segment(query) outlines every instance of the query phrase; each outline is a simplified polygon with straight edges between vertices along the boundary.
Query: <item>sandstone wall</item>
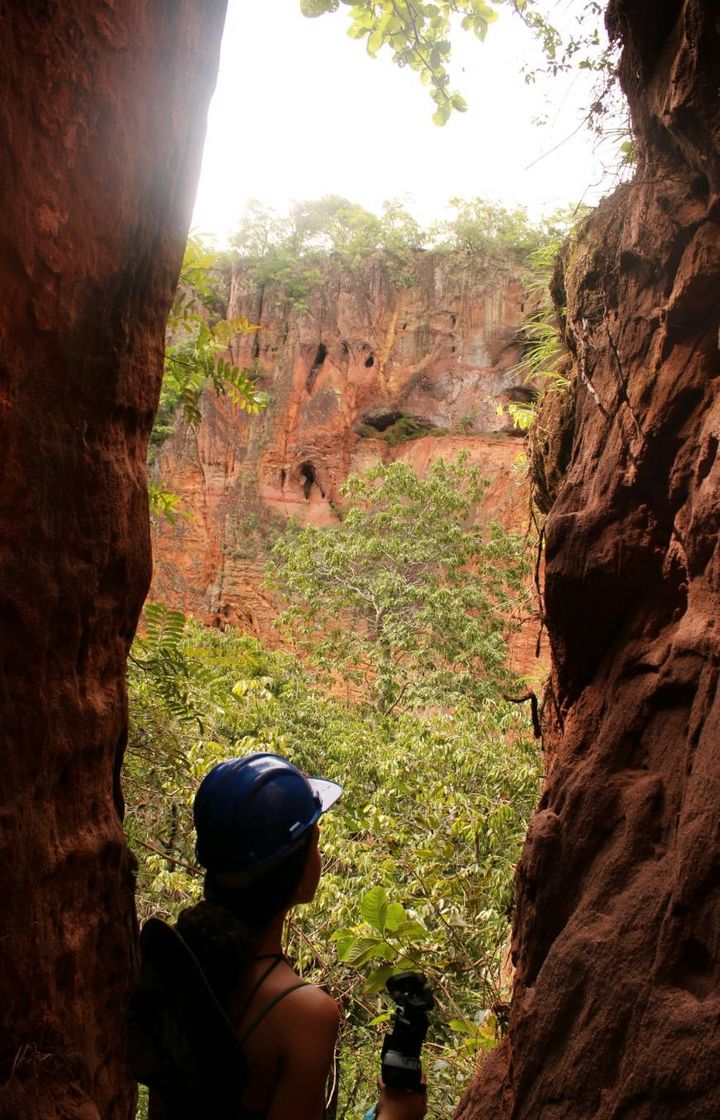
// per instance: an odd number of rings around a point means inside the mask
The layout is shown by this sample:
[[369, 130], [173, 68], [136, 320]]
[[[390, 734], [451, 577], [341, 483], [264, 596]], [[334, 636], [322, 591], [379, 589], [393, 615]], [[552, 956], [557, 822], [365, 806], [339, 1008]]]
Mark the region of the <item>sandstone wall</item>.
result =
[[548, 502], [545, 607], [554, 663], [544, 731], [552, 769], [518, 871], [513, 953], [517, 968], [508, 1039], [488, 1061], [457, 1113], [464, 1120], [705, 1120], [720, 1115], [720, 703], [720, 615], [718, 335], [720, 320], [720, 12], [717, 5], [693, 0], [613, 0], [609, 25], [623, 38], [622, 78], [632, 106], [639, 162], [634, 182], [604, 204], [588, 223], [578, 246], [567, 254], [556, 288], [568, 298], [567, 338], [574, 355], [576, 392], [571, 409], [545, 416], [549, 448], [565, 445], [568, 454], [541, 472]]
[[[514, 527], [527, 522], [527, 489], [514, 463], [524, 448], [501, 409], [510, 399], [528, 392], [514, 368], [519, 358], [516, 334], [529, 306], [517, 278], [484, 274], [477, 264], [460, 273], [449, 261], [430, 253], [417, 255], [414, 284], [395, 288], [381, 260], [351, 272], [331, 265], [303, 308], [293, 307], [277, 285], [253, 286], [242, 266], [234, 270], [228, 314], [262, 324], [258, 334], [238, 337], [232, 355], [239, 366], [256, 368], [272, 401], [266, 413], [249, 418], [226, 400], [205, 394], [202, 423], [195, 432], [181, 426], [160, 456], [156, 471], [169, 488], [180, 494], [187, 515], [172, 526], [161, 522], [154, 528], [155, 573], [151, 596], [219, 625], [226, 622], [271, 639], [272, 604], [262, 588], [264, 547], [273, 530], [291, 516], [321, 525], [336, 522], [340, 486], [347, 476], [376, 462], [404, 458], [422, 472], [436, 456], [454, 457], [464, 450], [492, 482], [485, 511]], [[392, 443], [392, 436], [400, 417], [416, 424], [415, 438]]]
[[164, 324], [181, 260], [200, 160], [207, 104], [214, 83], [225, 0], [181, 0], [171, 3], [33, 0], [0, 3], [1, 85], [0, 128], [3, 174], [0, 180], [0, 715], [0, 839], [3, 861], [0, 913], [0, 1116], [9, 1120], [119, 1120], [128, 1116], [132, 1094], [124, 1066], [123, 1009], [133, 966], [134, 924], [131, 875], [122, 835], [119, 772], [126, 732], [125, 659], [151, 573], [144, 459], [161, 377]]

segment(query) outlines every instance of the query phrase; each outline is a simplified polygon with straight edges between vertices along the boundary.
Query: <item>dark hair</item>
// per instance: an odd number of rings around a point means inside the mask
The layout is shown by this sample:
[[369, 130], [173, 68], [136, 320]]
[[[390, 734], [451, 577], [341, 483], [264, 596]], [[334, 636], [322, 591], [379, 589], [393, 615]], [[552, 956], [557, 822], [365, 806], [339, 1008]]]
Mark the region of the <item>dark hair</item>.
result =
[[218, 1000], [225, 1006], [243, 972], [253, 960], [260, 942], [263, 929], [272, 918], [283, 911], [292, 901], [303, 877], [311, 845], [312, 830], [297, 848], [280, 864], [244, 888], [232, 888], [221, 885], [211, 870], [205, 873], [203, 901], [181, 912], [177, 921], [177, 930], [198, 960]]

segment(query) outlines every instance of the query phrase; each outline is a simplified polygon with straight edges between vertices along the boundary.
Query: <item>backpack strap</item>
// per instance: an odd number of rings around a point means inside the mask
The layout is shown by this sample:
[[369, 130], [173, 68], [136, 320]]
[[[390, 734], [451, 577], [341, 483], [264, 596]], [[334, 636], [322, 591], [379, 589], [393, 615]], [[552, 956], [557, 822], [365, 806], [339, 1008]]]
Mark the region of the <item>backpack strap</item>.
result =
[[283, 999], [292, 992], [304, 987], [309, 986], [306, 981], [300, 981], [285, 989], [270, 999], [268, 1002], [251, 1021], [248, 1027], [238, 1035], [238, 1039], [241, 1044], [245, 1042], [268, 1013]]

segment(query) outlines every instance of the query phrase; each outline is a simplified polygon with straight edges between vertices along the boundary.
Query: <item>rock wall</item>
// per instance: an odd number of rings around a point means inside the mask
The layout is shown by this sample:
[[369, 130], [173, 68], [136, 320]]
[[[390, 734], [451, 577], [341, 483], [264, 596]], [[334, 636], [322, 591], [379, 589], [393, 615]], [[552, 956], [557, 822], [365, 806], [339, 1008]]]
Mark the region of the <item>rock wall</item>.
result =
[[575, 395], [570, 407], [545, 416], [547, 450], [566, 449], [543, 465], [544, 447], [535, 449], [547, 519], [545, 610], [554, 667], [545, 710], [545, 743], [551, 763], [547, 784], [519, 867], [512, 953], [517, 967], [508, 1038], [486, 1063], [457, 1113], [464, 1120], [703, 1120], [720, 1115], [720, 703], [720, 617], [718, 334], [720, 319], [720, 9], [699, 0], [614, 0], [608, 11], [609, 26], [623, 41], [621, 74], [633, 114], [638, 160], [635, 181], [601, 206], [563, 262], [555, 287], [567, 300], [567, 340], [574, 357]]
[[514, 464], [524, 448], [502, 408], [510, 399], [527, 397], [528, 390], [514, 369], [519, 357], [516, 333], [529, 308], [518, 278], [484, 274], [478, 263], [460, 272], [447, 257], [426, 253], [416, 257], [414, 282], [405, 288], [392, 285], [382, 260], [352, 271], [331, 264], [303, 307], [294, 307], [277, 285], [254, 287], [242, 265], [234, 270], [228, 314], [262, 324], [258, 333], [238, 337], [232, 355], [239, 366], [255, 368], [272, 401], [266, 414], [248, 417], [226, 399], [205, 394], [202, 422], [196, 432], [180, 427], [160, 456], [156, 471], [170, 489], [180, 494], [185, 513], [173, 526], [160, 522], [154, 529], [155, 574], [151, 596], [219, 625], [228, 623], [271, 639], [273, 607], [261, 584], [266, 545], [274, 530], [292, 516], [321, 525], [336, 522], [339, 487], [348, 476], [380, 460], [407, 459], [421, 472], [438, 456], [455, 457], [463, 450], [492, 482], [485, 511], [512, 526], [527, 522], [527, 488]]
[[119, 773], [126, 733], [125, 660], [151, 574], [144, 458], [161, 380], [164, 323], [179, 269], [201, 155], [207, 104], [214, 84], [225, 0], [179, 0], [173, 3], [32, 0], [16, 3], [0, 1], [2, 200], [0, 208], [0, 648], [0, 841], [4, 858], [0, 910], [0, 1116], [9, 1120], [120, 1120], [129, 1116], [133, 1092], [124, 1065], [123, 1009], [133, 968], [134, 920], [131, 871], [123, 841]]

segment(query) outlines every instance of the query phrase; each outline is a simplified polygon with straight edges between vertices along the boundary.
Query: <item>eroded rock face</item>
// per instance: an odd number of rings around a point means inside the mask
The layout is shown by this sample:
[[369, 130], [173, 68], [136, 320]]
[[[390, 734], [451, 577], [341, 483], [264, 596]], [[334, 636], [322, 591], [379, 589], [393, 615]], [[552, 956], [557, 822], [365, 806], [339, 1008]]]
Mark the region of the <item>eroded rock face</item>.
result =
[[512, 527], [527, 521], [527, 490], [516, 464], [523, 442], [508, 431], [507, 401], [529, 392], [515, 369], [518, 359], [517, 331], [529, 309], [518, 279], [457, 272], [448, 260], [429, 253], [417, 255], [414, 284], [395, 288], [380, 261], [354, 273], [331, 267], [309, 297], [307, 308], [293, 308], [276, 284], [261, 290], [249, 283], [242, 266], [234, 271], [228, 315], [262, 324], [259, 333], [238, 338], [232, 354], [239, 367], [256, 367], [272, 400], [267, 413], [249, 418], [225, 399], [206, 394], [198, 432], [180, 430], [161, 453], [157, 472], [170, 489], [180, 494], [187, 517], [156, 526], [153, 594], [156, 599], [189, 611], [212, 624], [231, 624], [272, 640], [273, 605], [262, 587], [264, 548], [273, 532], [291, 516], [322, 525], [336, 522], [340, 486], [348, 476], [379, 461], [408, 460], [421, 474], [436, 457], [454, 458], [463, 450], [492, 482], [485, 512]]
[[[549, 469], [545, 608], [554, 662], [545, 726], [551, 773], [519, 867], [513, 945], [517, 971], [508, 1038], [486, 1064], [457, 1114], [475, 1120], [705, 1120], [720, 1114], [720, 699], [720, 628], [718, 330], [720, 319], [720, 14], [716, 4], [614, 0], [608, 20], [624, 42], [622, 73], [637, 131], [638, 167], [635, 182], [599, 208], [565, 262], [569, 345], [576, 359], [572, 445], [562, 481]], [[567, 417], [556, 423], [556, 436], [567, 436]]]
[[133, 968], [134, 919], [131, 875], [122, 835], [119, 772], [126, 732], [125, 660], [151, 573], [144, 459], [161, 377], [164, 324], [181, 260], [201, 154], [207, 104], [214, 83], [225, 0], [179, 0], [175, 3], [31, 0], [0, 5], [3, 80], [0, 126], [3, 172], [0, 214], [0, 627], [0, 842], [3, 858], [0, 916], [0, 1116], [9, 1120], [119, 1120], [129, 1115], [132, 1091], [124, 1065], [123, 1008]]

